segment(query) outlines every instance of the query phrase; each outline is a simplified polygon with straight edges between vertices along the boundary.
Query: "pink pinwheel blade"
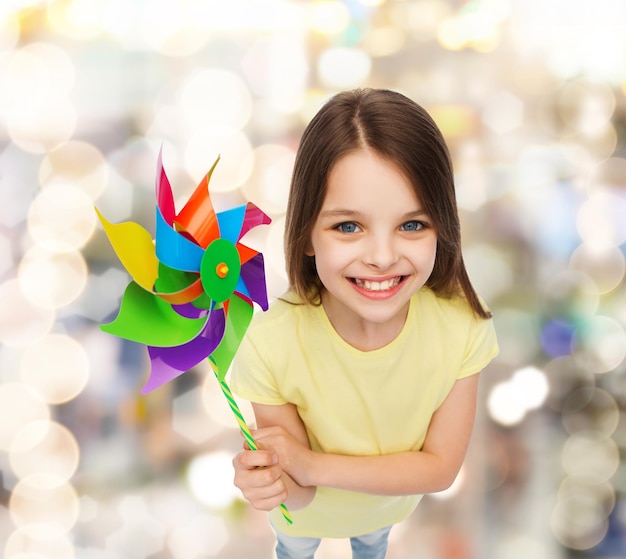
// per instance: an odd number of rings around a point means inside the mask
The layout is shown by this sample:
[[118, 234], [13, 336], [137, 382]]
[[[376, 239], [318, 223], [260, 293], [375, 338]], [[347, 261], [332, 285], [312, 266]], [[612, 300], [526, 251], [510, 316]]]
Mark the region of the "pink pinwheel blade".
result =
[[153, 390], [172, 380], [195, 366], [208, 357], [220, 343], [224, 334], [225, 326], [225, 319], [224, 310], [220, 308], [213, 311], [204, 329], [196, 338], [185, 344], [174, 347], [157, 347], [149, 346], [148, 351], [151, 362], [151, 371], [149, 379], [142, 390], [144, 394]]
[[163, 166], [162, 161], [162, 147], [159, 152], [157, 165], [156, 188], [157, 207], [161, 212], [165, 221], [172, 227], [175, 216], [175, 208], [173, 195], [170, 183]]
[[251, 229], [259, 225], [271, 223], [271, 219], [253, 203], [249, 202], [246, 206], [246, 211], [245, 215], [239, 236], [239, 240]]

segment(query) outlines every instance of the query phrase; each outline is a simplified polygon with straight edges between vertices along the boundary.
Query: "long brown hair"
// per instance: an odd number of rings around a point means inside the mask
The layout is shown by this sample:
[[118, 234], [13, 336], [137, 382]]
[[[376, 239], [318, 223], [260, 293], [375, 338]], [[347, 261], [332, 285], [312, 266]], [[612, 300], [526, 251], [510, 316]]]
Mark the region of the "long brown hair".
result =
[[397, 165], [405, 174], [431, 220], [437, 234], [437, 250], [433, 272], [425, 284], [440, 296], [464, 295], [475, 315], [488, 319], [492, 314], [483, 307], [468, 277], [462, 257], [460, 230], [451, 159], [443, 136], [429, 114], [418, 104], [401, 94], [393, 91], [376, 89], [358, 89], [337, 94], [324, 105], [304, 130], [294, 165], [286, 217], [285, 244], [286, 267], [291, 289], [310, 303], [319, 303], [321, 286], [313, 257], [305, 254], [310, 242], [311, 232], [325, 197], [328, 177], [332, 167], [340, 158], [357, 149], [367, 148], [373, 150], [383, 158]]

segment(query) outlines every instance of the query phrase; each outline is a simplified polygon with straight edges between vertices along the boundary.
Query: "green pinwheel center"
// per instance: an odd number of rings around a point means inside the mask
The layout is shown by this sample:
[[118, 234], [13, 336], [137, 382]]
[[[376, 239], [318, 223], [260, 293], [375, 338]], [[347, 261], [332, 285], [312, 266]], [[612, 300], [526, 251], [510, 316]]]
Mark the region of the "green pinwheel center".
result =
[[220, 303], [226, 301], [233, 293], [240, 276], [241, 264], [239, 254], [235, 246], [229, 241], [225, 239], [216, 239], [209, 245], [205, 251], [200, 264], [200, 275], [203, 288], [206, 294], [213, 300]]

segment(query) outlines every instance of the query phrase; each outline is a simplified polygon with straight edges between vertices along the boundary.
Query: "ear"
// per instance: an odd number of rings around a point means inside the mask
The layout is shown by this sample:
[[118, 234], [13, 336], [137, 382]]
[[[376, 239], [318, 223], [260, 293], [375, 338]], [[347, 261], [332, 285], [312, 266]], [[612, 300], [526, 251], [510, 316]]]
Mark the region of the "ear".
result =
[[314, 250], [312, 246], [312, 242], [311, 244], [310, 240], [307, 244], [307, 245], [304, 252], [306, 256], [314, 256], [315, 254]]

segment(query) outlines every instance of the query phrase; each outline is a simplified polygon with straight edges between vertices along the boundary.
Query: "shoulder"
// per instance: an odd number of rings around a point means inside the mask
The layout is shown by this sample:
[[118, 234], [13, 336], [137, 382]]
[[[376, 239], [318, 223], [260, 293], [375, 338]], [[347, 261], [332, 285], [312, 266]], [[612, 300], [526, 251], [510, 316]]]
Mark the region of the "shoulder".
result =
[[454, 320], [452, 321], [470, 322], [483, 321], [483, 319], [476, 317], [466, 299], [461, 296], [443, 296], [436, 293], [426, 286], [415, 294], [415, 306], [419, 312], [428, 318], [433, 319], [441, 318], [446, 321]]
[[447, 297], [436, 294], [429, 288], [423, 288], [415, 295], [414, 314], [415, 321], [433, 333], [445, 334], [458, 341], [469, 338], [480, 337], [492, 338], [495, 344], [495, 331], [492, 319], [485, 319], [476, 315], [464, 297], [460, 296]]
[[319, 308], [300, 300], [290, 293], [288, 293], [283, 296], [271, 302], [268, 310], [264, 312], [259, 311], [254, 314], [252, 321], [249, 327], [247, 335], [254, 338], [258, 336], [275, 336], [279, 331], [281, 336], [286, 336], [297, 329], [299, 324], [307, 324], [311, 317]]

